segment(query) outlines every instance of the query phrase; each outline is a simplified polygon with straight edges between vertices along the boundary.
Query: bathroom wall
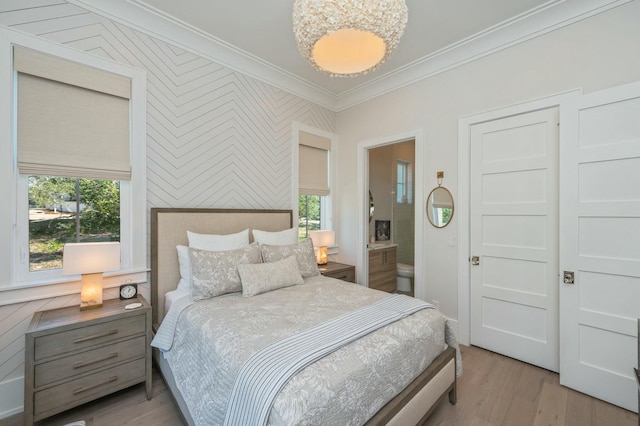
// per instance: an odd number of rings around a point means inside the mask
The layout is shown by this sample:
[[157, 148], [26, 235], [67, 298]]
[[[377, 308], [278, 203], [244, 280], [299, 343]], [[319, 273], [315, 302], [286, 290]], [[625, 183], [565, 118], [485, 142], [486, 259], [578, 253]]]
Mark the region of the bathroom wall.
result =
[[[400, 143], [369, 149], [369, 188], [373, 197], [375, 209], [373, 217], [369, 225], [369, 235], [374, 235], [375, 227], [375, 220], [391, 220], [391, 242], [398, 244], [398, 263], [414, 264], [414, 209], [413, 198], [409, 199], [407, 203], [397, 203], [396, 193], [397, 171], [397, 161], [402, 160], [415, 165], [415, 145], [414, 140]], [[412, 167], [412, 174], [411, 178], [412, 186], [415, 179], [415, 167]], [[415, 187], [411, 191], [415, 194]]]
[[[394, 178], [391, 160], [393, 153], [393, 145], [389, 145], [369, 150], [369, 189], [372, 195], [374, 203], [374, 215], [369, 224], [369, 235], [375, 235], [375, 220], [392, 220], [392, 209], [393, 205], [392, 201], [394, 189], [393, 186]], [[392, 226], [391, 231], [391, 237], [393, 238], [394, 229]]]
[[391, 167], [393, 171], [393, 177], [394, 187], [397, 180], [397, 160], [405, 161], [411, 164], [411, 189], [410, 196], [406, 203], [397, 203], [397, 198], [394, 191], [392, 211], [392, 239], [394, 243], [398, 244], [397, 255], [397, 262], [413, 265], [414, 261], [415, 231], [415, 207], [414, 202], [416, 189], [414, 184], [415, 180], [415, 141], [410, 141], [392, 145], [393, 153], [391, 157]]

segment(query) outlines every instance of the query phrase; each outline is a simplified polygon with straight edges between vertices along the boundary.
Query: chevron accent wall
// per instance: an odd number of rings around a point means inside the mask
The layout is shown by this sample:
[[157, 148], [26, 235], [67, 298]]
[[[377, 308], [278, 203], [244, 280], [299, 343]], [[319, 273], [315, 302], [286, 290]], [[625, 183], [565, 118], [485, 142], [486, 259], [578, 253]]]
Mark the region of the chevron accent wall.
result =
[[[3, 0], [0, 4], [0, 25], [60, 43], [95, 55], [147, 70], [147, 207], [284, 208], [291, 208], [291, 124], [296, 121], [331, 132], [335, 131], [335, 114], [329, 110], [286, 92], [224, 67], [215, 62], [60, 0]], [[24, 349], [24, 334], [33, 313], [38, 310], [77, 304], [78, 300], [71, 296], [52, 298], [0, 307], [0, 395], [0, 418], [21, 411]], [[14, 395], [17, 388], [19, 393], [12, 399], [3, 395]]]

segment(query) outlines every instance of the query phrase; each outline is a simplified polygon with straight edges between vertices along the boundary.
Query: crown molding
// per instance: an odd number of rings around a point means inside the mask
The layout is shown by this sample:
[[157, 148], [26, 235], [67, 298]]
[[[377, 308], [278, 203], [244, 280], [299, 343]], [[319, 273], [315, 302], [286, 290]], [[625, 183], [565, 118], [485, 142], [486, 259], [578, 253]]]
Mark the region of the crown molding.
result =
[[534, 10], [511, 19], [445, 48], [419, 60], [346, 91], [339, 95], [335, 105], [335, 110], [340, 111], [379, 96], [428, 78], [518, 44], [635, 0], [557, 0], [549, 2]]
[[210, 35], [173, 17], [151, 8], [142, 1], [136, 0], [67, 0], [68, 2], [154, 37], [211, 60], [224, 66], [332, 110], [338, 112], [374, 98], [523, 42], [635, 0], [552, 0], [533, 10], [515, 17], [407, 65], [341, 93], [333, 93]]

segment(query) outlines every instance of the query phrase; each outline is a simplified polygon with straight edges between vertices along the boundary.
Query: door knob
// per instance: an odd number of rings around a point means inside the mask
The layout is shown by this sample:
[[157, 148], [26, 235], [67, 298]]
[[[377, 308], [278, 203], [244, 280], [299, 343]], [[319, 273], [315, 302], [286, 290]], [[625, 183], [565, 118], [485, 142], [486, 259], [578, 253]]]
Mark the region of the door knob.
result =
[[480, 264], [480, 260], [479, 256], [472, 256], [471, 259], [471, 265], [476, 266]]
[[574, 272], [572, 271], [564, 271], [563, 274], [563, 282], [566, 284], [574, 284]]

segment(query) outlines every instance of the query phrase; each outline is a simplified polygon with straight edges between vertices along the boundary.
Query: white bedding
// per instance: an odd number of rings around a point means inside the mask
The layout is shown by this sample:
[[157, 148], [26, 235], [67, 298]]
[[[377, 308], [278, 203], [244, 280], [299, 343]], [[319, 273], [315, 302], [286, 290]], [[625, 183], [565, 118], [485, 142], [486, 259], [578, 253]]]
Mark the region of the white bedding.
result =
[[[368, 305], [390, 295], [333, 279], [318, 276], [306, 279], [305, 284], [277, 290], [251, 297], [232, 294], [192, 303], [186, 297], [174, 301], [152, 345], [167, 349], [164, 353], [182, 395], [196, 424], [223, 424], [229, 395], [238, 371], [252, 354], [271, 343], [360, 307]], [[268, 423], [275, 425], [308, 424], [362, 424], [405, 387], [449, 345], [456, 347], [455, 339], [442, 314], [433, 309], [426, 309], [378, 330], [330, 354], [302, 370], [287, 383], [275, 400]]]
[[190, 290], [186, 289], [182, 289], [178, 288], [178, 289], [165, 293], [165, 312], [169, 311], [173, 302], [183, 297], [190, 297]]

